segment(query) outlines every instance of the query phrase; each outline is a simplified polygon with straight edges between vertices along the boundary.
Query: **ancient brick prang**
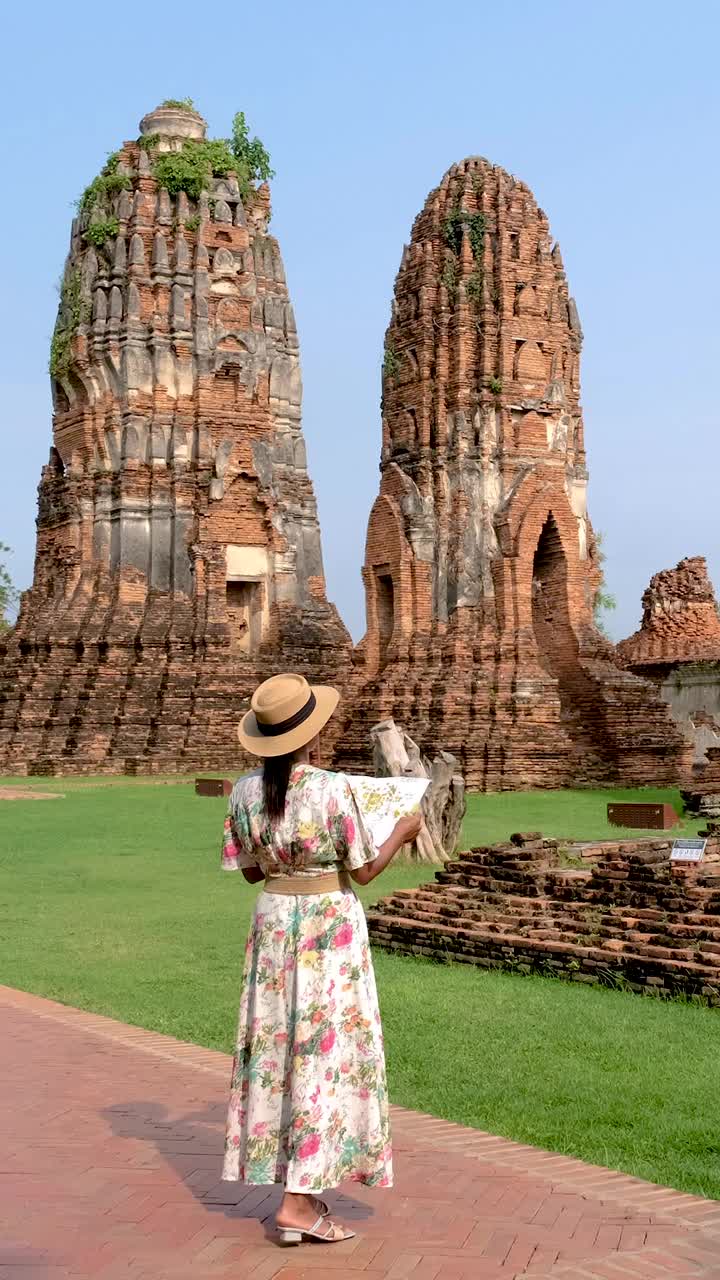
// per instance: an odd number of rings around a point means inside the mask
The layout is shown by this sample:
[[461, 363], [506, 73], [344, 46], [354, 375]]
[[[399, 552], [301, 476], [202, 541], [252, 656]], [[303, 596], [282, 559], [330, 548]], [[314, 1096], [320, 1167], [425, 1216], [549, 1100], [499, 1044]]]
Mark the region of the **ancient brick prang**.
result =
[[368, 632], [356, 655], [359, 692], [340, 740], [339, 763], [362, 767], [370, 725], [389, 716], [404, 724], [426, 753], [440, 743], [460, 759], [468, 786], [492, 789], [553, 785], [618, 778], [641, 783], [677, 777], [687, 760], [685, 739], [650, 685], [619, 669], [611, 646], [593, 624], [593, 604], [602, 576], [586, 505], [587, 473], [580, 395], [581, 328], [558, 246], [551, 241], [547, 219], [526, 186], [484, 159], [472, 158], [450, 169], [416, 220], [399, 269], [384, 354], [380, 493], [370, 515], [364, 570]]
[[205, 153], [203, 118], [188, 108], [165, 106], [144, 117], [138, 141], [125, 143], [86, 192], [73, 226], [51, 356], [54, 444], [40, 483], [35, 574], [14, 632], [3, 648], [0, 693], [0, 769], [5, 772], [156, 770], [232, 767], [239, 761], [235, 726], [248, 695], [259, 679], [283, 666], [340, 682], [350, 662], [350, 638], [325, 594], [319, 527], [301, 427], [301, 378], [297, 332], [278, 243], [268, 232], [270, 190], [228, 167], [227, 146]]
[[708, 834], [708, 862], [678, 875], [671, 870], [669, 841], [653, 840], [606, 843], [595, 851], [599, 861], [589, 870], [562, 867], [563, 853], [557, 842], [534, 835], [513, 837], [509, 844], [474, 849], [446, 865], [433, 882], [379, 901], [368, 914], [370, 937], [377, 944], [399, 952], [446, 958], [487, 967], [549, 973], [576, 981], [628, 987], [633, 991], [698, 994], [714, 1005], [720, 1005], [720, 840], [716, 826]]
[[643, 615], [640, 629], [617, 646], [620, 661], [630, 669], [647, 671], [687, 662], [695, 663], [707, 661], [720, 662], [720, 615], [712, 584], [708, 576], [706, 560], [701, 556], [683, 559], [675, 569], [665, 570], [654, 575], [642, 598]]
[[654, 575], [642, 597], [643, 615], [640, 629], [616, 647], [620, 660], [628, 670], [653, 680], [680, 728], [694, 740], [692, 785], [703, 791], [716, 791], [720, 782], [720, 615], [704, 557], [694, 557], [682, 560], [675, 569], [663, 571]]

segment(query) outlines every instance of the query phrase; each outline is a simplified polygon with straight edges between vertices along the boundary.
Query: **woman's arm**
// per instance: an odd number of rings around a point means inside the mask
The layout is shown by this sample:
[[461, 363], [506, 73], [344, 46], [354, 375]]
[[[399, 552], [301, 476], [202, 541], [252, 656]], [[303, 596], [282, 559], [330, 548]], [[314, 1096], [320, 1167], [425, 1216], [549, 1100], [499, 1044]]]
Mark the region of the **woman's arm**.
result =
[[387, 866], [400, 848], [405, 844], [415, 839], [422, 825], [422, 817], [419, 812], [400, 818], [388, 839], [379, 847], [378, 856], [371, 862], [350, 872], [353, 880], [360, 885], [367, 885], [379, 875]]
[[250, 884], [258, 884], [266, 878], [259, 866], [241, 867], [244, 879]]

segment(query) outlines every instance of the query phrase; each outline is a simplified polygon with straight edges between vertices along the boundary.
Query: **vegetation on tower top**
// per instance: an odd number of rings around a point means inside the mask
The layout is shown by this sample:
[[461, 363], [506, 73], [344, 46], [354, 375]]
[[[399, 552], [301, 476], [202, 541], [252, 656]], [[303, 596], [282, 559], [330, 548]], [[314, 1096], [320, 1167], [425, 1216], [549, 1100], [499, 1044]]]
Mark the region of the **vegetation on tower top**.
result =
[[[214, 139], [184, 139], [180, 151], [159, 152], [160, 134], [146, 135], [138, 140], [138, 146], [153, 157], [153, 177], [173, 198], [183, 191], [196, 202], [203, 192], [211, 190], [213, 178], [236, 174], [242, 201], [251, 199], [259, 183], [274, 177], [268, 152], [258, 137], [250, 138], [244, 112], [239, 112], [234, 115], [231, 137]], [[76, 203], [82, 239], [99, 251], [119, 234], [120, 223], [112, 201], [117, 194], [133, 187], [130, 175], [120, 169], [121, 152], [110, 153], [101, 171], [86, 188]], [[81, 323], [86, 322], [89, 304], [82, 302], [80, 275], [76, 268], [67, 270], [61, 289], [61, 302], [51, 346], [50, 374], [57, 378], [67, 373], [71, 362], [73, 340]], [[197, 112], [191, 99], [165, 99], [162, 106]], [[195, 230], [200, 222], [197, 214], [185, 220], [186, 230]]]
[[161, 108], [179, 109], [191, 111], [195, 114], [199, 114], [195, 106], [192, 98], [188, 97], [182, 99], [166, 99], [160, 104]]
[[250, 138], [244, 112], [237, 112], [233, 120], [231, 138], [209, 139], [185, 139], [180, 151], [159, 154], [154, 162], [153, 174], [159, 185], [166, 188], [172, 197], [183, 191], [192, 199], [197, 200], [203, 191], [210, 188], [212, 177], [222, 177], [234, 172], [237, 178], [242, 198], [246, 199], [252, 195], [257, 183], [270, 179], [274, 176], [268, 152], [258, 137]]

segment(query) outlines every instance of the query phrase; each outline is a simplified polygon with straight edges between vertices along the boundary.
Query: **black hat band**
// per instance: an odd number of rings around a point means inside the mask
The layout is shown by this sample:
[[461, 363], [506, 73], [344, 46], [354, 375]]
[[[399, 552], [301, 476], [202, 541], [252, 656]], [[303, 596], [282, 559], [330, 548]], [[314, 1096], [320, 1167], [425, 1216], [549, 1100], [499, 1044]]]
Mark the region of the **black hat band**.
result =
[[265, 737], [277, 737], [298, 727], [308, 719], [316, 708], [316, 699], [314, 694], [311, 690], [309, 699], [303, 708], [292, 716], [285, 720], [276, 724], [263, 724], [256, 718], [257, 727], [261, 735]]

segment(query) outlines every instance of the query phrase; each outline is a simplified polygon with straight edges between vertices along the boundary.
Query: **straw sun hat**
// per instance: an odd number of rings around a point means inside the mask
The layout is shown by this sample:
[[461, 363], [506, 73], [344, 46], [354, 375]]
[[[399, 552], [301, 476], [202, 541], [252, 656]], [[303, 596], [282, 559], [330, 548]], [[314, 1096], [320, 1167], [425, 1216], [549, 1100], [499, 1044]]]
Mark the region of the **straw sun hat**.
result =
[[310, 686], [304, 677], [294, 674], [281, 674], [270, 678], [257, 687], [251, 699], [251, 709], [243, 718], [238, 727], [238, 739], [246, 750], [258, 757], [273, 757], [291, 753], [312, 742], [331, 717], [337, 706], [340, 694], [330, 686]]

